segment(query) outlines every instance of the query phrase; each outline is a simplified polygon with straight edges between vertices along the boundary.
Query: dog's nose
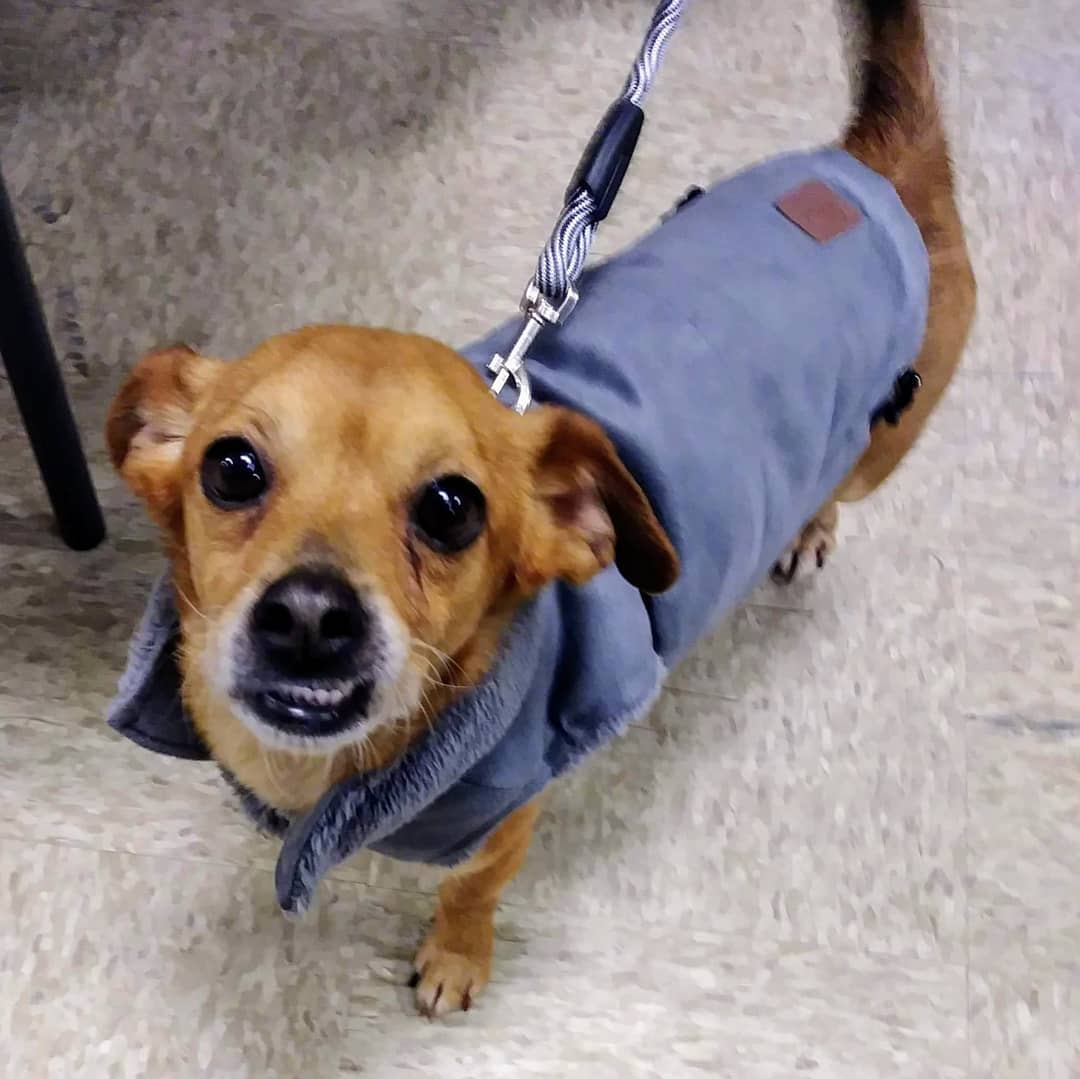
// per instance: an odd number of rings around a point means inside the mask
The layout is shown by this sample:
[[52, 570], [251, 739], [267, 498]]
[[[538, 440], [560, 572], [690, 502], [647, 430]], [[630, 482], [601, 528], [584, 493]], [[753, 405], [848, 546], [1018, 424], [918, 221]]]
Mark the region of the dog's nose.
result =
[[322, 674], [337, 666], [339, 661], [362, 645], [368, 635], [370, 618], [355, 590], [341, 575], [329, 569], [303, 568], [289, 573], [270, 585], [252, 609], [251, 634], [267, 661], [278, 670], [291, 676], [308, 676]]

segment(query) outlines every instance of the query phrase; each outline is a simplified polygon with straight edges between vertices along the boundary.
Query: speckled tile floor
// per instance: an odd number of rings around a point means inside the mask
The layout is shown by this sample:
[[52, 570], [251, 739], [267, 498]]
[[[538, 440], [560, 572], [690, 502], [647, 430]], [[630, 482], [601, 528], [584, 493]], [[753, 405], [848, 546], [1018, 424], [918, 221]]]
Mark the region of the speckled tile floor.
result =
[[[454, 6], [377, 0], [7, 3], [0, 6], [0, 149], [109, 518], [110, 540], [93, 554], [71, 554], [56, 543], [8, 394], [0, 389], [0, 1038], [9, 1076], [590, 1076], [1080, 1077], [1080, 273], [1080, 30], [1072, 0], [949, 0], [928, 10], [980, 285], [980, 317], [963, 373], [920, 448], [881, 497], [844, 518], [845, 544], [822, 578], [788, 592], [763, 587], [678, 674], [654, 714], [556, 790], [528, 863], [500, 915], [496, 981], [471, 1013], [435, 1025], [414, 1018], [403, 979], [429, 912], [432, 874], [366, 856], [343, 868], [306, 922], [285, 923], [272, 902], [273, 843], [253, 835], [210, 768], [153, 757], [111, 736], [101, 721], [144, 590], [158, 564], [152, 531], [109, 473], [99, 435], [104, 407], [122, 369], [146, 346], [181, 337], [228, 354], [277, 329], [326, 317], [388, 323], [463, 342], [510, 311], [591, 122], [617, 88], [649, 4], [622, 0], [471, 0]], [[644, 228], [688, 185], [775, 151], [832, 138], [847, 106], [842, 22], [831, 0], [699, 3], [670, 52], [634, 171], [600, 247], [608, 251]]]

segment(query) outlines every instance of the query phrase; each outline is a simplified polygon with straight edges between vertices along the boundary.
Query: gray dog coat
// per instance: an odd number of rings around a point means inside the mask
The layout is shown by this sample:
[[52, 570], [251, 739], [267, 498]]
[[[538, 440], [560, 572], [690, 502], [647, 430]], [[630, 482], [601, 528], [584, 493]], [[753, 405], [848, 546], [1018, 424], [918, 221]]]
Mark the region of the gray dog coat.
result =
[[[529, 355], [535, 398], [580, 410], [602, 425], [645, 492], [680, 556], [682, 576], [665, 595], [645, 597], [611, 568], [583, 587], [551, 584], [518, 613], [486, 678], [441, 713], [430, 731], [388, 767], [351, 778], [330, 789], [309, 814], [290, 820], [240, 790], [245, 807], [265, 829], [285, 837], [275, 872], [279, 903], [288, 912], [305, 910], [320, 878], [362, 847], [402, 859], [452, 865], [471, 855], [500, 821], [650, 708], [668, 672], [723, 615], [744, 598], [849, 472], [868, 444], [872, 422], [895, 411], [894, 389], [915, 360], [924, 336], [928, 297], [928, 258], [918, 229], [888, 182], [840, 149], [784, 155], [737, 174], [687, 201], [641, 242], [585, 274], [578, 308], [566, 325], [539, 335]], [[175, 652], [179, 630], [169, 579], [161, 578], [152, 594], [108, 719], [114, 728], [148, 748], [180, 757], [208, 756], [181, 704]], [[507, 354], [521, 323], [513, 321], [463, 351], [480, 371], [495, 353]]]

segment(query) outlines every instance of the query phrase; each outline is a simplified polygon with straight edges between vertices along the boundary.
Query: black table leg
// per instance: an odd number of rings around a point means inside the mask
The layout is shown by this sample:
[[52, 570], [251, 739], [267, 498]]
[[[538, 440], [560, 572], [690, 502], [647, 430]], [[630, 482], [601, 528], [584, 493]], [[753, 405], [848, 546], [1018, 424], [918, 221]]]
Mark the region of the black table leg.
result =
[[34, 283], [32, 279], [5, 184], [0, 175], [0, 353], [53, 509], [61, 539], [74, 550], [87, 550], [99, 544], [105, 535], [105, 526]]

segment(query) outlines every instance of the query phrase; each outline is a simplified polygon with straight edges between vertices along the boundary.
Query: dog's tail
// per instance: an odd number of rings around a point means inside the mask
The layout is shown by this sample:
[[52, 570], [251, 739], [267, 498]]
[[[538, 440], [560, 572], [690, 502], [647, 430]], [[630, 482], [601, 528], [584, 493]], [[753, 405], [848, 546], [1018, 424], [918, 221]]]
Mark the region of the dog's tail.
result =
[[858, 0], [865, 18], [869, 38], [861, 89], [856, 98], [856, 113], [844, 137], [844, 148], [893, 183], [905, 204], [918, 188], [944, 180], [951, 189], [947, 146], [928, 59], [922, 14], [918, 0]]
[[927, 325], [923, 345], [916, 362], [923, 385], [897, 427], [878, 424], [872, 434], [870, 447], [838, 495], [844, 501], [864, 497], [886, 478], [913, 443], [946, 388], [959, 361], [974, 316], [976, 288], [955, 196], [948, 147], [928, 58], [919, 0], [857, 0], [868, 29], [868, 49], [854, 115], [843, 142], [845, 150], [891, 182], [918, 227], [928, 254], [930, 276]]

